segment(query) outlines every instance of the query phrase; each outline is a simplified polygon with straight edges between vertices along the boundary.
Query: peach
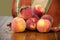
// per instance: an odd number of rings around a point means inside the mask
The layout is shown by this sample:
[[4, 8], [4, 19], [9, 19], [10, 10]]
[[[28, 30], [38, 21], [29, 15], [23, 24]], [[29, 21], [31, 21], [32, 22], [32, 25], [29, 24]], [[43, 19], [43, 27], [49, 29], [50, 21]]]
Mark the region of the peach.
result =
[[37, 22], [39, 18], [37, 17], [39, 16], [34, 15], [26, 21], [27, 27], [27, 29], [32, 30], [36, 30]]
[[52, 26], [50, 21], [45, 19], [40, 19], [37, 23], [37, 30], [40, 32], [49, 32], [51, 28], [51, 26]]
[[19, 17], [15, 17], [12, 21], [11, 27], [14, 32], [21, 32], [25, 31], [26, 25], [26, 23], [24, 19]]
[[35, 5], [33, 8], [33, 12], [40, 17], [45, 14], [44, 11], [45, 13], [45, 9], [40, 5]]
[[19, 17], [21, 17], [25, 19], [27, 19], [31, 17], [32, 15], [32, 7], [28, 7], [24, 8], [22, 7], [19, 14], [18, 13]]
[[44, 15], [40, 18], [45, 19], [46, 19], [50, 21], [52, 24], [53, 22], [53, 17], [50, 15], [44, 14], [46, 15]]

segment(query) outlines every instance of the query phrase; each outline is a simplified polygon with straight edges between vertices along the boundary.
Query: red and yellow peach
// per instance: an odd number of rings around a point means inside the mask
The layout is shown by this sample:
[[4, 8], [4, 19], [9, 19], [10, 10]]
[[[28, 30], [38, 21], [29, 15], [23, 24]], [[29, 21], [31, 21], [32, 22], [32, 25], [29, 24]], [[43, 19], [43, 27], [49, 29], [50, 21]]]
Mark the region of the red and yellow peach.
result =
[[14, 32], [21, 32], [25, 31], [26, 25], [26, 23], [24, 19], [19, 17], [15, 17], [12, 21], [11, 28]]
[[48, 20], [44, 19], [40, 19], [37, 23], [37, 30], [40, 32], [46, 32], [50, 31], [51, 27], [51, 22]]

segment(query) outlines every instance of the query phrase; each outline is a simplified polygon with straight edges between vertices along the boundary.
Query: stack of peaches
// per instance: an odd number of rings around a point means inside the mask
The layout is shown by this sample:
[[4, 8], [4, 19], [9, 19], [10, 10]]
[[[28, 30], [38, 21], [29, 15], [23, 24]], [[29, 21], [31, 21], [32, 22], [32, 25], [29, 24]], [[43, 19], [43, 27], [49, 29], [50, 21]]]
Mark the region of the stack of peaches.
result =
[[45, 13], [45, 9], [40, 6], [42, 5], [35, 5], [34, 7], [28, 6], [23, 6], [21, 7], [19, 12], [17, 16], [13, 19], [11, 25], [11, 29], [15, 32], [23, 32], [27, 29], [32, 31], [37, 30], [39, 32], [49, 32], [52, 28], [53, 20], [52, 16]]

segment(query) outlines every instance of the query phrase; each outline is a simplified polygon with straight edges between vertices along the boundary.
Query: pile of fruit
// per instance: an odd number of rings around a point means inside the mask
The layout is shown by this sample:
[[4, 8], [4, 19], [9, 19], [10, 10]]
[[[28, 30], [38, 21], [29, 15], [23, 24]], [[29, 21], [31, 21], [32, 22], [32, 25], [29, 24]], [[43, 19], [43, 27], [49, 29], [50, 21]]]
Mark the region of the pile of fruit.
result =
[[45, 9], [40, 6], [42, 5], [35, 5], [34, 7], [28, 6], [24, 7], [24, 6], [21, 7], [19, 12], [17, 16], [18, 17], [15, 17], [12, 21], [11, 25], [11, 29], [15, 32], [23, 32], [27, 29], [33, 31], [33, 30], [37, 30], [39, 32], [48, 32], [52, 29], [53, 19], [51, 15], [45, 14]]

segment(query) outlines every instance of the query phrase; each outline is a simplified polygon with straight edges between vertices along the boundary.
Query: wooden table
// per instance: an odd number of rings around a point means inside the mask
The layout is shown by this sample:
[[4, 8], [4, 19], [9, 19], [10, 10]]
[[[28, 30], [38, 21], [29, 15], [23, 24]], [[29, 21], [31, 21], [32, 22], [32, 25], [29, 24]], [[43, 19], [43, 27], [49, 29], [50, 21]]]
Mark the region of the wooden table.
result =
[[13, 18], [10, 16], [0, 16], [0, 40], [60, 40], [60, 32], [52, 32], [44, 33], [40, 33], [35, 31], [31, 32], [32, 31], [28, 31], [21, 33], [13, 33], [13, 32], [8, 26], [7, 28], [7, 23], [11, 22]]

